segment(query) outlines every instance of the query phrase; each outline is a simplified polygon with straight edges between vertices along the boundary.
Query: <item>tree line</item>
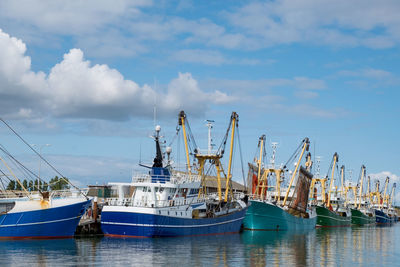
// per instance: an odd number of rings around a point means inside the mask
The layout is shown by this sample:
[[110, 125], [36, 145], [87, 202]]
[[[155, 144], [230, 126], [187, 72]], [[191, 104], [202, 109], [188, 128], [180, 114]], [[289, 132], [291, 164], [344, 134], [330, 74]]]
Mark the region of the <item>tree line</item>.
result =
[[[49, 183], [37, 179], [35, 180], [23, 180], [22, 183], [23, 187], [29, 191], [36, 191], [39, 189], [40, 191], [61, 190], [69, 189], [70, 187], [69, 185], [68, 178], [64, 177], [60, 178], [56, 176], [50, 180]], [[6, 190], [23, 190], [21, 184], [17, 182], [14, 180], [10, 180], [10, 181], [7, 186]]]

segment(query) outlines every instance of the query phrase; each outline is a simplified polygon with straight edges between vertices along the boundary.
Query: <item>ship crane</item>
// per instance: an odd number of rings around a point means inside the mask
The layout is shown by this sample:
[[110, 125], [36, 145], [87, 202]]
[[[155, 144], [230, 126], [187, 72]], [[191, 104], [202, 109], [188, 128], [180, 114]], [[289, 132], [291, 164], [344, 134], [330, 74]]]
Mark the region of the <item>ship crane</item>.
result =
[[381, 208], [380, 206], [381, 210], [383, 208], [387, 198], [386, 195], [388, 185], [389, 181], [389, 177], [386, 177], [384, 190], [382, 203], [381, 204]]
[[[212, 145], [210, 141], [211, 135], [209, 131], [209, 145], [207, 154], [201, 154], [196, 144], [188, 122], [187, 117], [184, 111], [179, 112], [179, 118], [177, 130], [178, 131], [182, 128], [184, 143], [185, 141], [185, 149], [187, 165], [187, 170], [190, 175], [192, 171], [190, 160], [190, 155], [193, 155], [198, 164], [197, 168], [197, 172], [201, 179], [201, 186], [199, 192], [199, 197], [204, 195], [206, 192], [206, 177], [212, 166], [206, 170], [206, 163], [209, 162], [215, 167], [217, 176], [218, 190], [218, 195], [219, 201], [229, 202], [233, 196], [231, 182], [232, 176], [232, 164], [235, 134], [235, 131], [238, 130], [238, 121], [239, 117], [236, 112], [232, 112], [227, 131], [221, 144], [216, 152], [212, 154]], [[221, 160], [225, 152], [226, 145], [230, 134], [230, 143], [228, 164], [227, 173], [224, 171]], [[221, 183], [223, 178], [226, 181], [224, 198], [222, 194], [222, 187]], [[210, 125], [208, 129], [211, 129]]]
[[[335, 170], [336, 165], [337, 167], [338, 158], [338, 154], [335, 152], [332, 159], [328, 173], [325, 178], [321, 178], [317, 177], [318, 178], [313, 178], [310, 189], [311, 193], [313, 193], [315, 184], [319, 182], [321, 185], [322, 202], [326, 204], [328, 208], [330, 206], [332, 190], [333, 186]], [[328, 195], [326, 197], [326, 183], [328, 180], [328, 175], [329, 173], [331, 169], [331, 176], [330, 183], [328, 191]]]

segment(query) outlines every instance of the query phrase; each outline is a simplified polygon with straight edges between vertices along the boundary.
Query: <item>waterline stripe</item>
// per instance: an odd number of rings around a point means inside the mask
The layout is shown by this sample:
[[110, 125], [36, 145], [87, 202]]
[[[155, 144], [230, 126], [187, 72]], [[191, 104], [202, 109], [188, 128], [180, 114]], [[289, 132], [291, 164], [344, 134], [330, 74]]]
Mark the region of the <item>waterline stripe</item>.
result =
[[101, 224], [119, 225], [130, 226], [152, 227], [157, 227], [176, 228], [184, 228], [203, 227], [212, 226], [230, 223], [233, 222], [244, 219], [244, 216], [239, 218], [227, 221], [210, 224], [194, 225], [167, 225], [147, 224], [142, 224], [126, 223], [110, 222], [106, 222], [102, 221]]
[[71, 220], [81, 217], [80, 216], [76, 216], [74, 217], [63, 219], [48, 221], [32, 223], [16, 224], [4, 225], [0, 225], [0, 229], [2, 227], [8, 227], [25, 226], [31, 225], [46, 224], [59, 222]]
[[346, 217], [346, 218], [350, 218], [346, 220], [346, 219], [343, 220], [339, 219], [338, 219], [334, 217], [323, 215], [318, 215], [318, 217], [321, 217], [333, 219], [337, 221], [341, 221], [344, 222], [352, 220], [351, 219], [351, 217]]

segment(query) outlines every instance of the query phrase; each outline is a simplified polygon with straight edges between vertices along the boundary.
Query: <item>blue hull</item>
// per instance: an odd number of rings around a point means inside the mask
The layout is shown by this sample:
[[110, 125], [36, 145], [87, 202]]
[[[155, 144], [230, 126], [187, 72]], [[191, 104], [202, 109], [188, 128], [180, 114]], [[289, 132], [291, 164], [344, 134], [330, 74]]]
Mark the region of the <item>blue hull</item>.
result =
[[73, 236], [80, 219], [92, 201], [88, 200], [80, 203], [53, 208], [4, 214], [0, 216], [0, 238], [46, 238], [69, 237]]
[[101, 224], [101, 228], [104, 234], [110, 236], [150, 237], [171, 237], [176, 236], [199, 235], [221, 234], [239, 232], [247, 209], [245, 209], [226, 215], [214, 218], [207, 218], [195, 219], [181, 218], [158, 215], [138, 213], [128, 212], [102, 212]]
[[376, 220], [377, 223], [380, 224], [389, 224], [394, 222], [388, 215], [381, 210], [375, 210]]

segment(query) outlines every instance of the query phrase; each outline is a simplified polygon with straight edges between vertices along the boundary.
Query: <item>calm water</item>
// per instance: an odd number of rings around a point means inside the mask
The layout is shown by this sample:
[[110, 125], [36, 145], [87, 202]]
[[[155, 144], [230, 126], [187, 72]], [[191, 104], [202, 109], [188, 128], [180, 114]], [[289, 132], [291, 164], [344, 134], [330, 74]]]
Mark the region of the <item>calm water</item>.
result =
[[0, 241], [0, 266], [6, 266], [122, 266], [254, 266], [277, 265], [302, 266], [306, 265], [347, 266], [351, 265], [362, 266], [393, 265], [400, 266], [400, 254], [397, 240], [400, 240], [400, 223], [391, 227], [359, 227], [328, 229], [318, 229], [303, 233], [267, 232], [254, 232], [246, 231], [240, 234], [183, 238], [131, 239], [99, 238], [89, 238], [54, 240], [38, 240]]

